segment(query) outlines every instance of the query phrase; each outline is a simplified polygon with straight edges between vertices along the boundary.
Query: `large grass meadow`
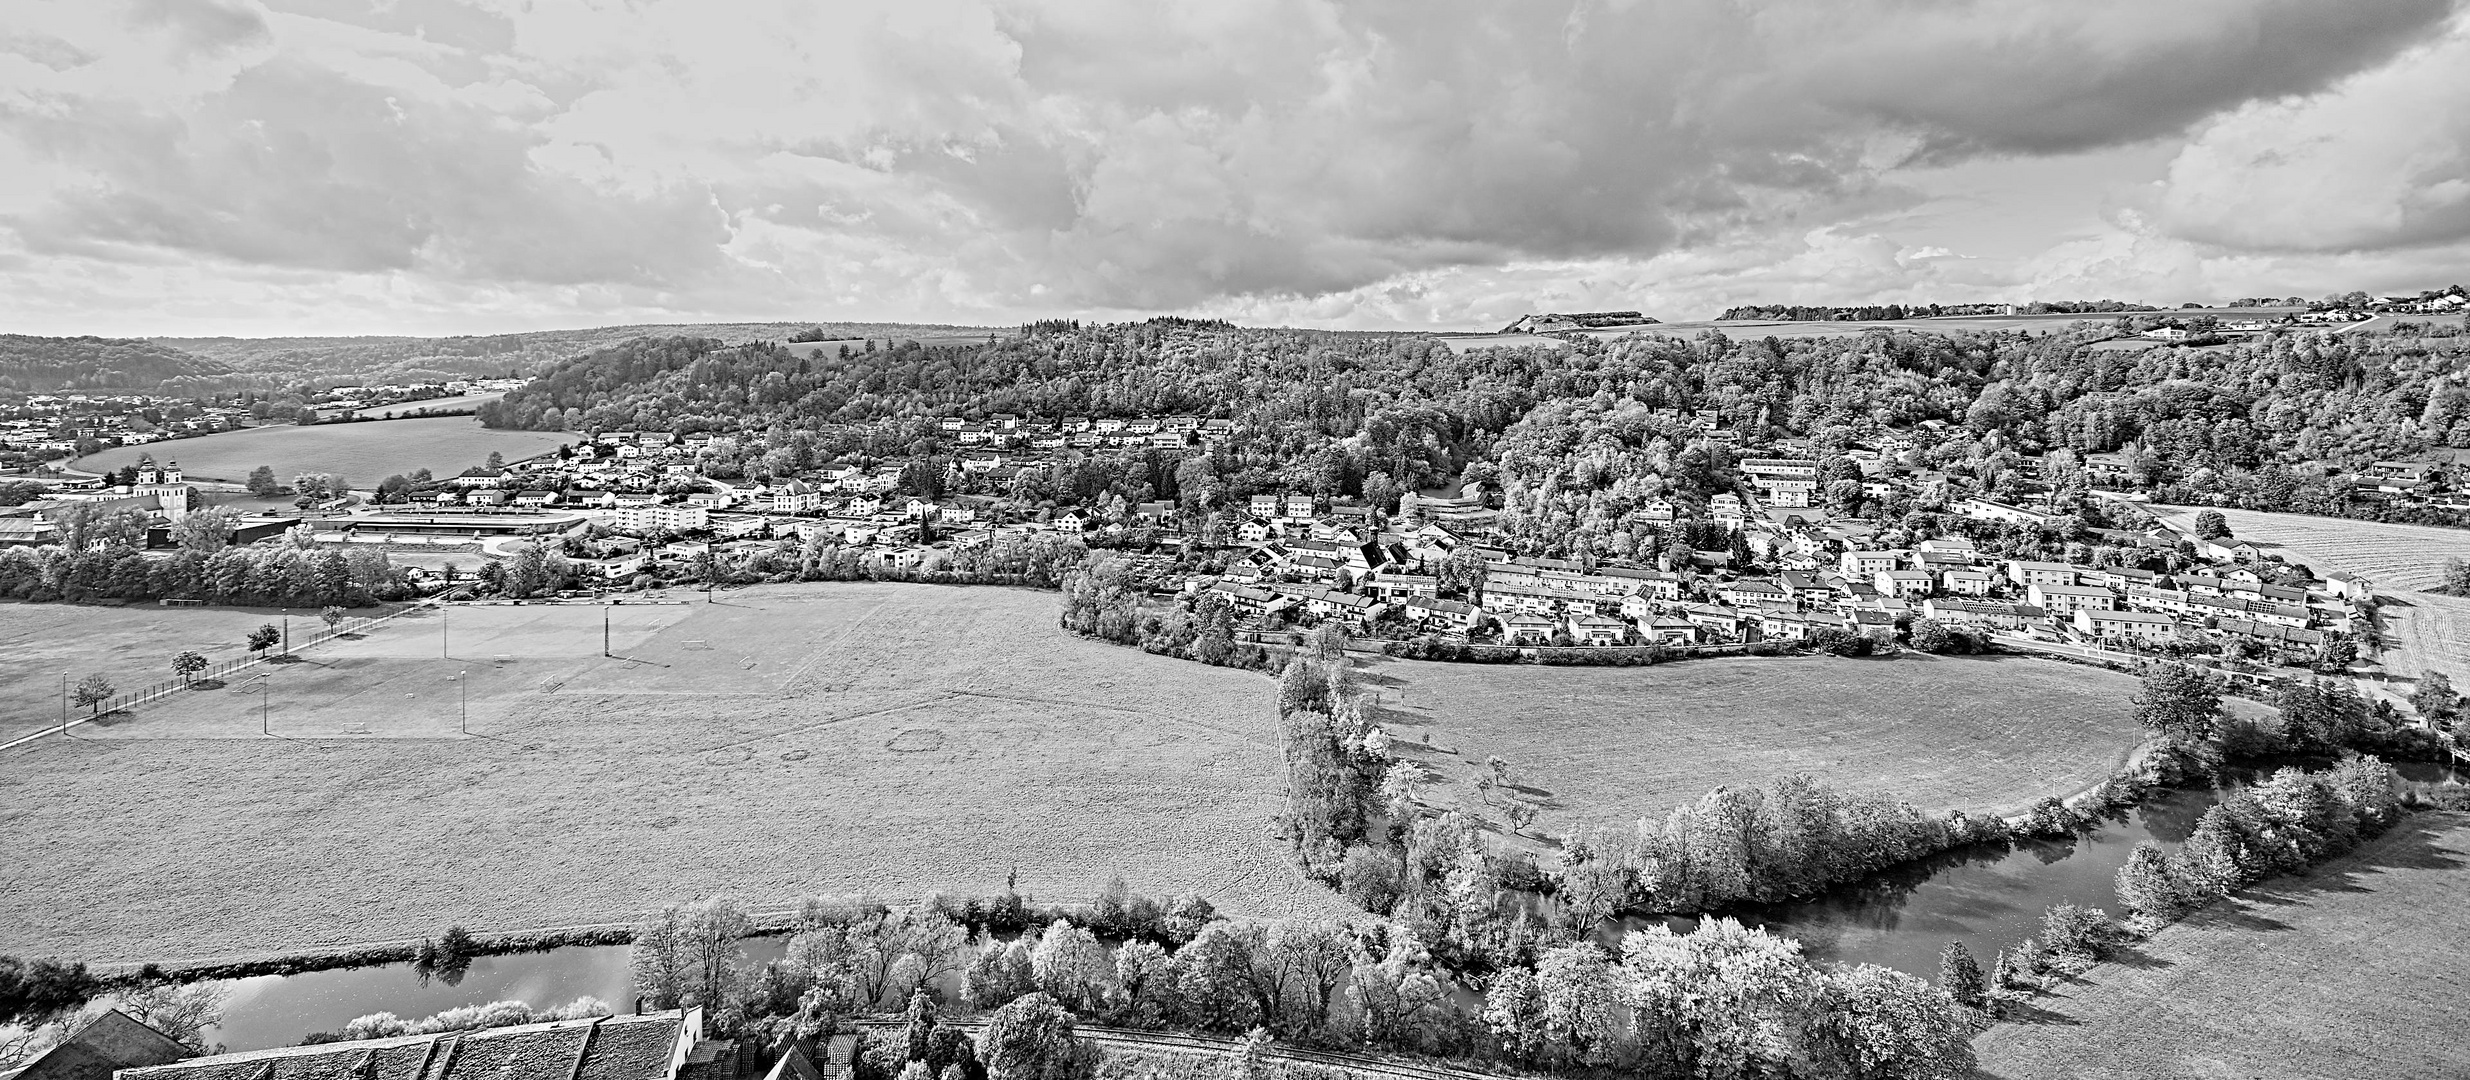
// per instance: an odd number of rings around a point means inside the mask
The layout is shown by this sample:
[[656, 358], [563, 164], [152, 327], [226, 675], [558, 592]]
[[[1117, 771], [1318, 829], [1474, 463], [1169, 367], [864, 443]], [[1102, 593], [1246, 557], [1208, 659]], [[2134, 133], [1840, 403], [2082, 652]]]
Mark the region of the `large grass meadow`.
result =
[[143, 454], [159, 462], [178, 462], [188, 480], [243, 482], [257, 465], [269, 465], [282, 483], [306, 471], [341, 475], [357, 487], [370, 488], [387, 476], [427, 468], [437, 476], [450, 476], [484, 462], [493, 451], [510, 460], [533, 457], [576, 439], [572, 433], [487, 429], [469, 415], [308, 426], [272, 425], [201, 437], [110, 449], [75, 461], [74, 468], [101, 473], [136, 464]]
[[1756, 787], [1800, 771], [1848, 789], [1898, 795], [1925, 809], [2011, 814], [2044, 796], [2072, 794], [2112, 774], [2143, 740], [2131, 714], [2134, 678], [2106, 670], [2025, 658], [1961, 658], [1909, 655], [1892, 658], [1772, 657], [1711, 658], [1632, 668], [1491, 666], [1399, 661], [1377, 664], [1367, 673], [1381, 693], [1383, 722], [1403, 738], [1403, 754], [1424, 764], [1435, 799], [1482, 811], [1491, 801], [1474, 786], [1492, 756], [1508, 761], [1545, 831], [1566, 833], [1601, 824], [1621, 825], [1697, 799], [1715, 786]]
[[[891, 898], [997, 889], [1013, 871], [1033, 896], [1080, 899], [1115, 872], [1152, 895], [1196, 890], [1236, 913], [1325, 911], [1337, 901], [1296, 874], [1271, 830], [1282, 803], [1271, 679], [1074, 638], [1057, 629], [1051, 592], [887, 584], [750, 587], [701, 601], [618, 605], [462, 605], [405, 616], [362, 638], [315, 647], [251, 683], [180, 695], [0, 755], [0, 950], [111, 961], [190, 959], [403, 938], [457, 925], [494, 930], [626, 919], [662, 902], [722, 891], [773, 903], [806, 893], [868, 891]], [[1497, 752], [1548, 802], [1548, 831], [1655, 812], [1720, 784], [1762, 784], [1794, 770], [1937, 807], [1997, 808], [2071, 791], [2098, 777], [2131, 746], [2123, 677], [2032, 661], [1740, 659], [1618, 670], [1377, 663], [1368, 671], [1407, 755], [1433, 767], [1430, 799], [1470, 798], [1471, 768]], [[30, 610], [72, 618], [144, 667], [197, 640], [224, 641], [262, 615], [67, 607]]]

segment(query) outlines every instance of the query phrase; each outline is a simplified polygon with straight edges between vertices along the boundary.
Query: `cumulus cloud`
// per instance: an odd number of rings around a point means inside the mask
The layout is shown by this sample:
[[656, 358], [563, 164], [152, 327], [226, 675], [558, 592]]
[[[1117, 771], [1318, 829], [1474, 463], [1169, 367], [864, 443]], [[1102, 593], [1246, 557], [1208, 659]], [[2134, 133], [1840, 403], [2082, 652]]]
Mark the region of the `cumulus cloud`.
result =
[[2205, 128], [2172, 160], [2159, 201], [2162, 224], [2174, 235], [2227, 247], [2269, 251], [2352, 251], [2439, 244], [2470, 238], [2470, 20], [2459, 20], [2446, 33], [2388, 65], [2359, 75], [2320, 94], [2251, 103]]
[[[29, 164], [0, 190], [0, 276], [66, 258], [105, 266], [195, 262], [253, 272], [358, 275], [399, 293], [537, 296], [545, 307], [611, 302], [666, 311], [814, 311], [927, 318], [1182, 309], [1351, 313], [1376, 322], [1534, 288], [1584, 297], [1623, 288], [1700, 303], [1742, 299], [1850, 302], [1926, 289], [1990, 289], [1991, 263], [1911, 248], [1850, 223], [1897, 201], [1896, 168], [1988, 154], [2044, 155], [2202, 130], [2218, 174], [2251, 167], [2271, 110], [2314, 110], [2379, 78], [2432, 87], [2445, 58], [2404, 52], [2450, 19], [2453, 0], [2326, 4], [2305, 0], [2091, 0], [2063, 7], [2021, 0], [1549, 0], [1508, 6], [1476, 0], [743, 0], [645, 0], [620, 6], [580, 0], [27, 0], [29, 16], [0, 48], [0, 153]], [[2440, 181], [2392, 195], [2396, 225], [2344, 229], [2368, 242], [2452, 225]], [[2155, 212], [2171, 231], [2217, 243], [2249, 243], [2175, 204]]]

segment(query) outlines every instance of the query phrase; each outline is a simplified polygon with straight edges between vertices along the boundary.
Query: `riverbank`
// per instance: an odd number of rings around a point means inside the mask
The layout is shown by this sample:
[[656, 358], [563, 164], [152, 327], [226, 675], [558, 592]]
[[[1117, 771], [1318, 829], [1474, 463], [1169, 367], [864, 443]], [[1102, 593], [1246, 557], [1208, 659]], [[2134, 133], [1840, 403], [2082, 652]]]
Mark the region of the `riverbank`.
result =
[[1975, 1040], [1985, 1075], [2006, 1080], [2060, 1080], [2127, 1075], [2337, 1076], [2378, 1080], [2470, 1074], [2470, 1042], [2444, 1036], [2458, 1027], [2470, 995], [2470, 906], [2460, 902], [2470, 875], [2470, 812], [2424, 812], [2408, 816], [2386, 835], [2320, 867], [2249, 888], [2123, 949], [2118, 957], [2049, 989], [2023, 1021], [1999, 1024]]

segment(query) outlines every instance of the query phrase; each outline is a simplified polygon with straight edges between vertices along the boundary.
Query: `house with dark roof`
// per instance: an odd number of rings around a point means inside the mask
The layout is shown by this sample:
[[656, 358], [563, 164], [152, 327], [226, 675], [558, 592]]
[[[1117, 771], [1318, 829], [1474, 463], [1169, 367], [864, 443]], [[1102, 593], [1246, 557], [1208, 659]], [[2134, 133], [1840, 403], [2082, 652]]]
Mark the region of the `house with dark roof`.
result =
[[172, 1063], [190, 1057], [194, 1051], [152, 1027], [115, 1009], [106, 1011], [57, 1044], [15, 1069], [0, 1072], [0, 1080], [110, 1080], [118, 1071]]

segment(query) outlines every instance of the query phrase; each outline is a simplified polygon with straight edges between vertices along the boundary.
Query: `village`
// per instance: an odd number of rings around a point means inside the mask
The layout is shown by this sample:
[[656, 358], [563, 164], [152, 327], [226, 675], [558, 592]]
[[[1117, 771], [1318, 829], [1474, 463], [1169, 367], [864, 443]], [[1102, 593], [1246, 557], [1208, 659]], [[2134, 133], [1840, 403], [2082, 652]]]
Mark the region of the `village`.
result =
[[[2235, 538], [2189, 535], [2148, 518], [2143, 529], [2100, 529], [2065, 562], [2013, 557], [1999, 538], [2034, 534], [2061, 516], [2046, 485], [2025, 483], [2009, 501], [1966, 495], [1947, 506], [1945, 535], [1908, 536], [1823, 508], [1822, 464], [1805, 444], [1736, 448], [1737, 489], [1686, 507], [1656, 499], [1635, 514], [1644, 528], [1681, 537], [1651, 564], [1522, 556], [1499, 534], [1500, 494], [1479, 482], [1454, 491], [1403, 494], [1393, 507], [1293, 491], [1252, 493], [1217, 510], [1168, 501], [1088, 506], [1029, 503], [1024, 485], [1090, 456], [1205, 454], [1237, 432], [1232, 421], [1189, 416], [1040, 419], [1003, 415], [918, 421], [951, 455], [860, 464], [836, 460], [769, 483], [709, 475], [740, 449], [730, 434], [600, 431], [535, 459], [300, 499], [300, 513], [249, 512], [233, 521], [233, 544], [280, 536], [392, 553], [424, 587], [442, 587], [535, 544], [562, 557], [570, 588], [603, 591], [685, 581], [762, 580], [818, 552], [837, 551], [869, 577], [929, 576], [974, 549], [1025, 541], [1068, 542], [1125, 553], [1154, 604], [1221, 605], [1255, 638], [1335, 622], [1357, 638], [1532, 649], [1737, 650], [1741, 646], [1986, 651], [1994, 646], [2118, 664], [2146, 655], [2217, 656], [2228, 670], [2259, 672], [2281, 664], [2335, 671], [2375, 656], [2374, 582], [2286, 564]], [[130, 484], [63, 479], [42, 499], [0, 513], [0, 543], [52, 543], [63, 507], [150, 515], [153, 547], [169, 547], [192, 502], [176, 463], [147, 464]], [[1945, 477], [1901, 465], [1912, 443], [1886, 434], [1847, 451], [1868, 496], [1908, 495]], [[2379, 462], [2357, 479], [2363, 495], [2452, 506], [2441, 462]], [[2130, 517], [2148, 464], [2123, 453], [2085, 455], [2078, 465]], [[1707, 442], [1733, 443], [1732, 433], [1700, 424]]]

